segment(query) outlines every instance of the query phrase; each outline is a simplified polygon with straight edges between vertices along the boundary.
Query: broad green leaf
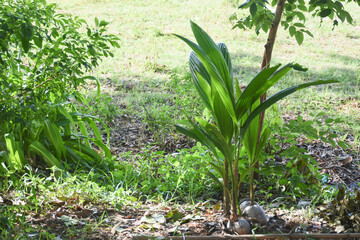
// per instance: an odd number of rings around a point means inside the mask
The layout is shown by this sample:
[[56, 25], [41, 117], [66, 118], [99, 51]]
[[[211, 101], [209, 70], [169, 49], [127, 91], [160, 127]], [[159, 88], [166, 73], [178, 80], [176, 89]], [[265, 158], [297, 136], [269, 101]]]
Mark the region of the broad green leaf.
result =
[[304, 21], [305, 23], [306, 18], [304, 14], [301, 12], [297, 11], [296, 14], [298, 16], [299, 20]]
[[176, 129], [183, 134], [196, 140], [205, 146], [217, 157], [217, 150], [215, 149], [221, 149], [221, 145], [218, 143], [216, 139], [211, 136], [203, 129], [198, 126], [189, 119], [189, 122], [192, 124], [193, 128], [191, 129], [187, 129], [181, 126], [177, 125], [175, 125]]
[[[78, 121], [77, 123], [79, 127], [81, 133], [87, 138], [89, 137], [89, 134], [86, 126], [84, 122], [82, 121]], [[85, 139], [85, 141], [89, 148], [90, 147], [91, 147], [90, 141], [87, 139]]]
[[8, 153], [7, 163], [10, 170], [19, 170], [23, 168], [26, 163], [26, 161], [24, 155], [23, 146], [20, 142], [15, 140], [15, 138], [14, 134], [10, 133], [11, 134], [5, 134], [4, 139], [5, 137], [5, 142]]
[[211, 78], [203, 64], [202, 64], [200, 60], [194, 52], [191, 52], [189, 59], [189, 63], [193, 81], [198, 92], [204, 103], [207, 108], [211, 110], [212, 109], [211, 94], [210, 83], [211, 85]]
[[49, 151], [45, 148], [43, 144], [42, 144], [38, 141], [34, 141], [29, 147], [29, 151], [33, 152], [37, 154], [43, 158], [48, 166], [51, 167], [55, 166], [60, 169], [63, 169], [63, 167], [59, 160]]
[[84, 144], [80, 143], [76, 140], [69, 139], [71, 140], [65, 140], [65, 145], [72, 148], [74, 151], [78, 151], [86, 155], [89, 160], [97, 162], [99, 161], [102, 161], [102, 159], [96, 151], [95, 151], [90, 147]]
[[297, 7], [298, 9], [302, 11], [307, 12], [307, 7], [305, 5], [299, 4]]
[[218, 148], [223, 154], [225, 158], [225, 162], [226, 160], [230, 166], [231, 165], [233, 161], [233, 157], [230, 147], [229, 149], [229, 144], [228, 140], [224, 137], [214, 124], [209, 123], [204, 120], [201, 119], [197, 119], [201, 126], [209, 132], [213, 138], [215, 138], [218, 143], [219, 143], [221, 147], [218, 147]]
[[311, 37], [313, 38], [315, 36], [308, 30], [301, 29], [301, 31], [305, 33]]
[[295, 34], [295, 37], [298, 44], [301, 45], [304, 39], [304, 36], [302, 32], [301, 31], [297, 31]]
[[236, 93], [236, 97], [237, 99], [241, 96], [242, 92], [240, 87], [240, 83], [238, 79], [236, 79], [235, 82]]
[[244, 135], [248, 127], [252, 120], [262, 112], [263, 112], [272, 105], [274, 104], [285, 97], [297, 91], [311, 86], [320, 85], [325, 84], [336, 83], [339, 81], [333, 80], [321, 80], [319, 81], [318, 81], [302, 84], [288, 88], [277, 93], [273, 95], [261, 104], [253, 111], [252, 111], [250, 115], [245, 122], [241, 127], [241, 136], [245, 136]]
[[[91, 169], [92, 168], [85, 159], [78, 155], [79, 152], [74, 149], [71, 147], [65, 145], [65, 147], [67, 151], [67, 159], [68, 159], [72, 161], [78, 165], [81, 165], [87, 167], [89, 169]], [[76, 168], [75, 171], [77, 170]]]
[[296, 29], [294, 26], [290, 26], [292, 27], [289, 27], [289, 33], [291, 37], [295, 35]]
[[265, 146], [269, 139], [271, 132], [270, 128], [265, 126], [262, 132], [261, 131], [260, 142], [259, 140], [258, 145], [256, 151], [256, 159], [258, 159], [261, 151], [263, 150]]
[[[258, 90], [265, 84], [268, 79], [280, 66], [281, 65], [277, 65], [277, 66], [269, 68], [266, 68], [260, 71], [253, 79], [248, 85], [245, 89], [242, 94], [237, 101], [236, 106], [236, 113], [237, 119], [241, 119], [244, 113], [247, 112], [255, 100], [257, 99], [266, 92], [265, 88], [263, 93]], [[259, 96], [254, 96], [255, 93], [258, 93]]]
[[103, 150], [105, 154], [105, 157], [110, 160], [112, 157], [111, 151], [110, 150], [107, 145], [105, 145], [101, 139], [91, 139], [97, 146], [101, 148], [101, 150]]
[[58, 104], [57, 108], [60, 113], [73, 125], [71, 126], [75, 126], [75, 123], [71, 115], [63, 106], [59, 105]]
[[34, 42], [37, 47], [41, 49], [42, 47], [43, 38], [42, 37], [39, 33], [37, 36], [36, 34], [33, 38]]
[[216, 122], [221, 132], [225, 138], [228, 143], [230, 143], [232, 139], [234, 132], [234, 126], [238, 122], [234, 122], [230, 115], [228, 113], [219, 95], [215, 92], [213, 98], [213, 110], [215, 117]]
[[62, 155], [63, 157], [66, 153], [66, 150], [64, 146], [63, 141], [60, 130], [57, 126], [48, 120], [45, 120], [44, 125], [45, 134], [55, 150], [57, 159], [62, 159]]
[[245, 135], [244, 136], [242, 139], [244, 141], [242, 141], [245, 147], [248, 158], [251, 163], [255, 161], [256, 159], [256, 151], [258, 139], [259, 127], [259, 116], [258, 116], [254, 119], [253, 119], [251, 123], [250, 123]]
[[[214, 65], [220, 75], [219, 79], [215, 78], [216, 80], [220, 80], [226, 87], [227, 92], [231, 99], [234, 99], [233, 93], [234, 95], [233, 83], [232, 78], [230, 74], [228, 66], [220, 49], [206, 32], [196, 24], [194, 22], [190, 21], [191, 26], [192, 30], [197, 42], [200, 47], [205, 53], [209, 58]], [[210, 75], [213, 77], [211, 72], [209, 71]]]
[[296, 23], [292, 24], [296, 27], [300, 27], [303, 28], [306, 26], [302, 23]]
[[332, 11], [331, 9], [323, 9], [319, 14], [320, 17], [323, 18], [324, 18], [330, 15]]
[[234, 84], [232, 68], [231, 58], [229, 52], [225, 43], [219, 43], [218, 46], [221, 52], [222, 53], [228, 68], [230, 74], [232, 86]]
[[250, 7], [250, 13], [253, 18], [256, 14], [257, 12], [257, 5], [255, 2], [251, 4]]
[[204, 65], [206, 69], [211, 77], [212, 83], [212, 88], [214, 85], [219, 94], [223, 102], [223, 103], [229, 114], [233, 119], [235, 121], [236, 121], [235, 112], [234, 110], [232, 98], [230, 96], [226, 86], [225, 82], [220, 75], [219, 72], [210, 59], [204, 52], [200, 47], [191, 41], [181, 36], [174, 34], [188, 44], [193, 50], [199, 58]]
[[349, 13], [349, 12], [346, 11], [344, 12], [347, 22], [351, 24], [353, 23], [353, 19]]

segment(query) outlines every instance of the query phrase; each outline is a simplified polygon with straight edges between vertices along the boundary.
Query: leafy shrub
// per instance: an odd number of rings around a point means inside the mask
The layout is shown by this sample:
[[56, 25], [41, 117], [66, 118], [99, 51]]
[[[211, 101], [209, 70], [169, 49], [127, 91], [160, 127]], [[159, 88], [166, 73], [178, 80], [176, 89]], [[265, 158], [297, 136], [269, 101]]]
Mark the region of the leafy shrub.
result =
[[[110, 46], [119, 47], [115, 35], [105, 35], [107, 22], [95, 19], [96, 29], [90, 28], [84, 20], [78, 18], [56, 13], [56, 4], [47, 4], [45, 0], [28, 1], [24, 0], [1, 0], [0, 9], [0, 76], [2, 83], [0, 87], [0, 160], [1, 164], [0, 172], [10, 172], [21, 169], [27, 163], [37, 166], [39, 157], [45, 161], [49, 167], [54, 166], [65, 169], [65, 162], [84, 165], [89, 167], [93, 166], [93, 161], [99, 162], [100, 155], [93, 149], [92, 144], [106, 152], [106, 156], [110, 159], [109, 150], [103, 142], [97, 128], [95, 119], [78, 113], [71, 101], [75, 100], [84, 102], [78, 87], [85, 85], [87, 79], [98, 81], [94, 77], [85, 75], [91, 70], [98, 65], [102, 57], [112, 56]], [[89, 134], [86, 127], [86, 121], [91, 128], [93, 133]]]

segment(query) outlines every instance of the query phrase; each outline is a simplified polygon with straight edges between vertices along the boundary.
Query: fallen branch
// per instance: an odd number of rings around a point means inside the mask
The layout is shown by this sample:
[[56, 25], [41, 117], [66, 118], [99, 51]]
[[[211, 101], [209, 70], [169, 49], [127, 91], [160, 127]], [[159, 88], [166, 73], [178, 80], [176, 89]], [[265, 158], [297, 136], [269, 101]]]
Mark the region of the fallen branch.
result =
[[303, 234], [299, 233], [299, 234], [294, 233], [292, 234], [258, 234], [250, 235], [252, 234], [233, 236], [229, 235], [221, 236], [172, 236], [163, 237], [145, 236], [136, 236], [132, 239], [137, 240], [222, 240], [227, 239], [232, 240], [263, 239], [280, 239], [284, 240], [289, 239], [309, 239], [307, 238], [316, 239], [356, 239], [360, 238], [360, 233], [338, 233], [340, 234], [332, 233], [325, 233]]

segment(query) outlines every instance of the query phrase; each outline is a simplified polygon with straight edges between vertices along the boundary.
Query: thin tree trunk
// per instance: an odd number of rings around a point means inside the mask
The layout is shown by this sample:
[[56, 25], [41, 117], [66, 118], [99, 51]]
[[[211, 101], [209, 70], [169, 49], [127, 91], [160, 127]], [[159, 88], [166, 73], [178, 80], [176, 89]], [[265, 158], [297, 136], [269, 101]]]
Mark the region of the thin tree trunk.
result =
[[[284, 7], [286, 0], [279, 0], [277, 4], [277, 5], [274, 18], [272, 22], [270, 30], [268, 36], [267, 41], [264, 47], [265, 47], [264, 53], [261, 65], [261, 69], [265, 68], [263, 67], [269, 68], [271, 60], [272, 52], [276, 37], [278, 28], [284, 8]], [[265, 114], [265, 111], [260, 114], [259, 119], [259, 121], [258, 143], [259, 143], [263, 126]], [[266, 100], [266, 92], [265, 94], [261, 96], [260, 101], [263, 102]], [[259, 163], [257, 162], [255, 166], [255, 170], [259, 167]], [[255, 178], [257, 179], [259, 178], [258, 174], [255, 174]]]

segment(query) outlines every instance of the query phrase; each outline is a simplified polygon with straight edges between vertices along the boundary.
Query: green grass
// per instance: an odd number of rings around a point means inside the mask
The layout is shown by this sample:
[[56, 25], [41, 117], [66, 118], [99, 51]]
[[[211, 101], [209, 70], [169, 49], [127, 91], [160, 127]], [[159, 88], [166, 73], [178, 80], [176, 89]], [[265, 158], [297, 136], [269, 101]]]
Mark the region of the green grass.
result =
[[[160, 0], [148, 1], [121, 1], [103, 0], [95, 1], [73, 0], [57, 0], [56, 2], [65, 13], [78, 15], [92, 23], [95, 16], [111, 22], [110, 31], [120, 37], [121, 48], [114, 51], [115, 57], [104, 60], [95, 73], [99, 78], [109, 80], [115, 83], [129, 80], [133, 81], [148, 82], [159, 81], [165, 84], [170, 81], [175, 69], [182, 74], [188, 71], [187, 62], [189, 48], [171, 34], [176, 33], [187, 37], [191, 37], [191, 30], [189, 26], [189, 19], [193, 20], [201, 26], [218, 42], [225, 42], [228, 46], [232, 56], [236, 76], [243, 83], [247, 83], [259, 69], [266, 37], [263, 32], [258, 36], [251, 30], [232, 29], [233, 24], [228, 18], [235, 13], [239, 16], [244, 13], [237, 11], [237, 1], [217, 1], [213, 0], [195, 1]], [[301, 114], [308, 116], [308, 110], [317, 111], [328, 111], [330, 117], [342, 117], [351, 123], [359, 123], [360, 115], [359, 106], [353, 103], [359, 101], [358, 97], [360, 92], [360, 62], [358, 54], [360, 50], [360, 8], [355, 5], [349, 5], [350, 11], [354, 19], [354, 25], [341, 24], [332, 31], [332, 24], [326, 21], [320, 25], [318, 19], [308, 19], [307, 24], [310, 31], [314, 34], [314, 38], [306, 37], [304, 43], [300, 46], [280, 27], [273, 53], [272, 64], [280, 63], [297, 62], [309, 68], [308, 72], [302, 74], [298, 73], [289, 74], [277, 87], [281, 89], [299, 82], [329, 78], [334, 78], [340, 80], [340, 84], [319, 89], [312, 89], [296, 94], [280, 104], [284, 111], [291, 114]], [[114, 92], [113, 88], [105, 88], [105, 91]], [[126, 102], [131, 102], [131, 96], [127, 96]], [[121, 90], [114, 93], [121, 96]], [[158, 95], [167, 94], [161, 91]], [[355, 131], [359, 131], [359, 127], [355, 127]]]

